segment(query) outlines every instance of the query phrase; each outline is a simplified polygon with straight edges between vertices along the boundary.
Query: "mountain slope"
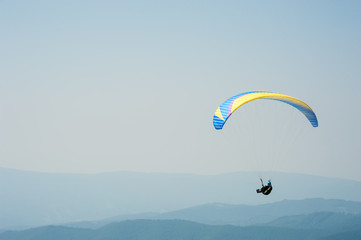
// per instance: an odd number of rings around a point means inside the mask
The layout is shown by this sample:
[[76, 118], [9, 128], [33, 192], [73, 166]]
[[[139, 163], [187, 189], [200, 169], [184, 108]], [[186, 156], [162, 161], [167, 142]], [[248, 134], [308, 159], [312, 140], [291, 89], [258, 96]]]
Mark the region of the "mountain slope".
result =
[[355, 231], [349, 231], [337, 233], [329, 236], [323, 237], [319, 240], [360, 240], [361, 238], [361, 230], [357, 230]]
[[302, 214], [307, 214], [322, 211], [350, 213], [361, 213], [361, 202], [357, 202], [338, 200], [314, 199], [307, 199], [303, 200], [286, 200], [278, 202], [254, 206], [244, 205], [211, 204], [165, 213], [159, 216], [160, 219], [182, 219], [209, 224], [222, 224], [245, 225], [249, 225], [269, 222], [283, 216]]
[[[278, 221], [282, 224], [280, 225], [276, 222], [270, 226], [281, 226], [298, 228], [297, 221], [302, 221], [303, 217], [306, 224], [310, 222], [307, 214], [311, 214], [317, 212], [321, 212], [340, 213], [340, 219], [347, 221], [344, 217], [355, 215], [345, 215], [348, 214], [361, 214], [361, 202], [357, 202], [340, 200], [312, 199], [306, 199], [304, 200], [286, 200], [278, 202], [254, 206], [250, 205], [235, 205], [215, 203], [216, 204], [208, 204], [160, 214], [155, 213], [151, 213], [131, 215], [121, 215], [99, 221], [91, 222], [81, 222], [70, 224], [69, 226], [92, 228], [98, 228], [112, 222], [133, 219], [181, 219], [200, 223], [216, 225], [222, 225], [226, 224], [242, 226], [257, 224], [264, 224], [275, 220], [284, 216], [285, 223], [289, 223], [289, 226], [283, 224], [282, 219]], [[286, 218], [291, 215], [302, 215], [300, 216], [295, 216], [295, 224], [293, 225], [292, 217]]]
[[361, 214], [350, 214], [330, 212], [318, 212], [314, 213], [305, 215], [299, 215], [282, 217], [276, 220], [269, 223], [265, 224], [266, 226], [283, 227], [301, 229], [331, 229], [334, 231], [342, 231], [361, 230]]
[[0, 239], [7, 240], [46, 240], [53, 239], [51, 240], [70, 239], [89, 239], [93, 236], [95, 232], [93, 230], [87, 229], [75, 228], [59, 226], [48, 226], [44, 227], [35, 228], [21, 231], [7, 231], [0, 234]]
[[313, 240], [327, 235], [326, 231], [314, 230], [306, 231], [272, 227], [247, 227], [225, 226], [213, 226], [178, 220], [135, 220], [109, 224], [96, 230], [49, 226], [22, 231], [17, 232], [13, 231], [0, 234], [0, 240], [43, 240], [47, 239], [58, 240], [86, 240], [111, 240], [115, 239], [130, 240], [164, 240], [168, 239], [177, 240], [191, 239], [198, 240], [237, 240], [241, 239], [256, 240], [270, 240], [274, 239], [281, 240], [298, 240], [305, 239]]
[[[279, 201], [286, 199], [300, 199], [320, 197], [331, 199], [337, 199], [356, 200], [361, 199], [361, 182], [297, 174], [275, 173], [265, 173], [263, 175], [272, 177], [274, 188], [272, 194], [266, 197], [255, 193], [255, 189], [259, 187], [258, 173], [245, 172], [215, 175], [170, 174], [121, 172], [98, 174], [75, 174], [45, 173], [21, 171], [0, 168], [0, 190], [1, 194], [0, 215], [0, 229], [13, 228], [17, 226], [34, 226], [63, 223], [72, 221], [93, 220], [110, 217], [116, 214], [130, 214], [144, 212], [165, 212], [213, 202], [221, 202], [231, 204], [261, 204]], [[274, 217], [271, 213], [269, 220]]]

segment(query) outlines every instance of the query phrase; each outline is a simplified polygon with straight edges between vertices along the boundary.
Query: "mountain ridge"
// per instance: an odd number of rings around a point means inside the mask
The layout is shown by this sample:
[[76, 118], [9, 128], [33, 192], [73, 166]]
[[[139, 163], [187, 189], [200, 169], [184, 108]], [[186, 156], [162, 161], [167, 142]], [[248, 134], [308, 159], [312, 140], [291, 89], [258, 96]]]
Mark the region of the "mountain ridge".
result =
[[[196, 222], [204, 224], [215, 225], [233, 225], [240, 226], [261, 225], [278, 219], [284, 217], [311, 214], [317, 212], [327, 212], [345, 214], [361, 214], [361, 202], [357, 202], [340, 200], [315, 198], [316, 199], [294, 200], [285, 200], [278, 202], [259, 205], [242, 205], [211, 203], [184, 209], [162, 213], [149, 213], [130, 215], [121, 215], [93, 222], [87, 222], [69, 223], [65, 226], [97, 228], [112, 222], [119, 221], [141, 219], [165, 220], [178, 219]], [[276, 225], [266, 225], [269, 226], [278, 226]]]
[[[257, 205], [276, 202], [286, 199], [294, 200], [311, 198], [342, 199], [355, 201], [361, 199], [361, 182], [328, 178], [309, 175], [269, 172], [263, 172], [264, 176], [271, 176], [274, 187], [272, 194], [267, 197], [254, 192], [260, 186], [259, 173], [247, 172], [227, 173], [216, 175], [211, 175], [123, 172], [96, 174], [52, 173], [43, 173], [6, 169], [0, 168], [0, 190], [2, 194], [0, 208], [0, 229], [8, 229], [17, 226], [36, 226], [68, 222], [103, 219], [122, 214], [132, 214], [146, 212], [168, 212], [214, 202], [219, 202], [229, 204], [246, 204]], [[355, 189], [351, 192], [347, 189]]]
[[279, 240], [287, 239], [292, 239], [296, 240], [301, 239], [317, 239], [320, 237], [328, 236], [326, 232], [321, 230], [310, 230], [308, 233], [302, 230], [281, 228], [277, 227], [241, 227], [227, 225], [219, 226], [213, 226], [181, 220], [129, 220], [121, 222], [109, 224], [99, 229], [82, 229], [60, 226], [47, 226], [21, 231], [8, 231], [0, 234], [0, 240], [40, 240], [44, 239], [61, 240], [65, 240], [69, 239], [76, 240], [81, 240], [85, 239], [92, 240], [101, 239], [106, 240], [119, 239], [119, 237], [124, 240], [161, 240], [170, 239], [179, 240], [183, 239], [216, 240], [225, 239], [229, 240], [244, 239], [257, 240], [270, 239], [271, 236]]

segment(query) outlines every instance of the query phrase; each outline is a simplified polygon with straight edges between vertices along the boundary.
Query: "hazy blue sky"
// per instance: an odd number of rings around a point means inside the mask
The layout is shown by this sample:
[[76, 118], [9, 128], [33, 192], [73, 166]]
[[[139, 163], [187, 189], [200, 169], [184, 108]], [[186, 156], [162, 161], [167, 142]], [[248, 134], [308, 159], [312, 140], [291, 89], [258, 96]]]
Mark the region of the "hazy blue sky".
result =
[[[283, 93], [302, 99], [313, 108], [319, 118], [319, 128], [313, 129], [303, 117], [288, 106], [275, 111], [275, 116], [294, 115], [291, 129], [297, 128], [300, 133], [291, 146], [288, 140], [275, 144], [274, 149], [287, 148], [287, 153], [273, 165], [266, 158], [261, 169], [312, 174], [361, 180], [361, 1], [115, 1], [4, 1], [0, 1], [0, 167], [51, 172], [72, 172], [85, 173], [112, 171], [183, 172], [188, 173], [211, 174], [235, 171], [260, 171], [259, 165], [253, 158], [255, 152], [267, 155], [268, 144], [250, 140], [248, 134], [262, 136], [261, 127], [242, 129], [245, 114], [236, 114], [229, 123], [242, 123], [238, 131], [230, 127], [219, 133], [212, 126], [212, 115], [220, 103], [232, 95], [251, 90], [266, 90]], [[271, 127], [272, 140], [278, 138], [278, 132]], [[256, 122], [260, 120], [250, 113], [249, 121]], [[288, 139], [288, 131], [283, 131], [283, 138]], [[263, 108], [270, 109], [266, 103]]]

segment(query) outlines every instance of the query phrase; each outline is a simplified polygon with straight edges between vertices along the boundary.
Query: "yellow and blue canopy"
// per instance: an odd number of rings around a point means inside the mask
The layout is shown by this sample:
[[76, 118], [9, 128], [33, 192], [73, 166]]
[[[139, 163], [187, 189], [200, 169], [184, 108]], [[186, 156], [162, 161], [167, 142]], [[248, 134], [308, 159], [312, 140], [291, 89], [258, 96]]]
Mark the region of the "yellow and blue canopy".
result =
[[243, 105], [251, 101], [258, 99], [268, 99], [280, 101], [288, 104], [294, 107], [304, 114], [309, 121], [313, 127], [317, 127], [318, 125], [317, 117], [313, 111], [307, 104], [300, 100], [296, 98], [282, 94], [270, 92], [262, 91], [253, 91], [251, 92], [247, 92], [236, 95], [228, 99], [221, 104], [217, 109], [214, 115], [213, 120], [213, 124], [216, 130], [222, 129], [225, 123], [234, 111]]

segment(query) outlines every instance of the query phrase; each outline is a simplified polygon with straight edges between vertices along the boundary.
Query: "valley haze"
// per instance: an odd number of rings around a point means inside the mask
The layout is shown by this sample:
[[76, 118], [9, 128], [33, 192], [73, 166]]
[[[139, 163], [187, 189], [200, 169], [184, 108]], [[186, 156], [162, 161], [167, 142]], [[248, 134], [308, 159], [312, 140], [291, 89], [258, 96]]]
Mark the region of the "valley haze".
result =
[[284, 200], [300, 200], [310, 198], [339, 199], [353, 201], [359, 201], [361, 197], [361, 182], [356, 181], [308, 175], [276, 172], [265, 172], [261, 175], [271, 177], [274, 187], [272, 194], [266, 197], [255, 192], [256, 188], [260, 187], [259, 174], [252, 172], [239, 172], [215, 175], [176, 174], [160, 173], [118, 172], [94, 174], [43, 173], [0, 168], [0, 190], [2, 194], [0, 208], [0, 229], [14, 228], [24, 226], [35, 226], [80, 221], [104, 219], [118, 215], [144, 213], [148, 212], [163, 213], [211, 203], [256, 205], [272, 203]]

